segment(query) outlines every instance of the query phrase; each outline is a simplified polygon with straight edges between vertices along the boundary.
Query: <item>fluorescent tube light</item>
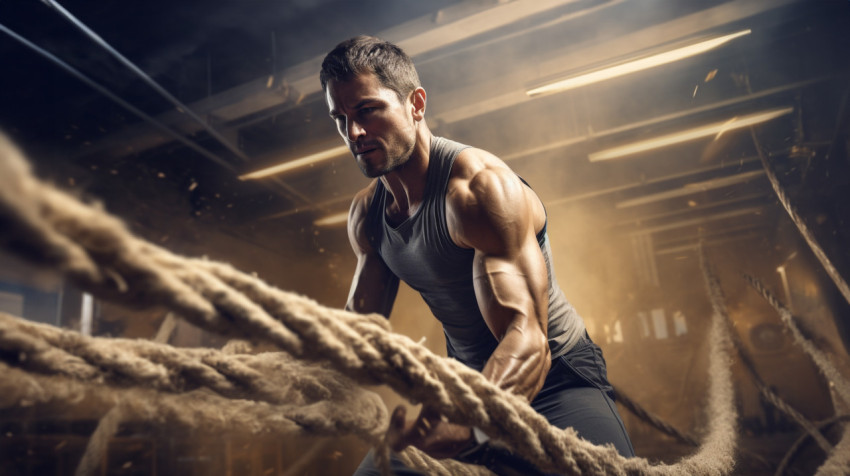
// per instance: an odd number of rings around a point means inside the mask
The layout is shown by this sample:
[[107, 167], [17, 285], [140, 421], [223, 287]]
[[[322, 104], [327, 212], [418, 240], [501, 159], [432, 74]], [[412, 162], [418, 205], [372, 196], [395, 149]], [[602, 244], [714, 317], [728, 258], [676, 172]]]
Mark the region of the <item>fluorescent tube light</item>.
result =
[[281, 174], [321, 162], [338, 157], [350, 152], [349, 148], [344, 145], [292, 160], [276, 165], [245, 174], [238, 177], [241, 181], [249, 180], [253, 180]]
[[349, 213], [348, 211], [343, 212], [327, 216], [318, 220], [314, 221], [314, 225], [322, 227], [334, 226], [346, 223]]
[[643, 205], [660, 201], [689, 195], [739, 184], [761, 177], [765, 174], [764, 169], [759, 169], [730, 176], [712, 179], [700, 182], [692, 183], [687, 184], [680, 188], [643, 196], [623, 201], [616, 204], [615, 208], [620, 209], [635, 206]]
[[684, 59], [716, 48], [736, 38], [750, 34], [751, 30], [747, 29], [731, 34], [707, 40], [687, 46], [678, 48], [668, 51], [582, 74], [561, 80], [526, 91], [527, 96], [534, 96], [568, 90], [611, 79]]
[[588, 159], [592, 162], [614, 159], [637, 153], [646, 151], [722, 133], [733, 130], [765, 122], [792, 112], [794, 107], [770, 110], [741, 117], [735, 117], [731, 119], [706, 125], [683, 131], [631, 143], [589, 154]]

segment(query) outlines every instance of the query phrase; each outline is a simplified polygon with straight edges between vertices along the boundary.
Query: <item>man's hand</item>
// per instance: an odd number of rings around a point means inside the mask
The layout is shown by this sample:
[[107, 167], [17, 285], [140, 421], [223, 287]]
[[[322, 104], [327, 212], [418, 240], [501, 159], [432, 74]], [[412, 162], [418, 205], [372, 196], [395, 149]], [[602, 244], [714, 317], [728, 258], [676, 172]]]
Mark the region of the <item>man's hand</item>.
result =
[[406, 409], [402, 406], [397, 406], [392, 415], [388, 432], [388, 441], [392, 449], [398, 452], [411, 445], [421, 450], [430, 456], [438, 459], [451, 458], [472, 445], [473, 439], [471, 428], [444, 421], [438, 412], [427, 406], [423, 407], [417, 419], [406, 423]]

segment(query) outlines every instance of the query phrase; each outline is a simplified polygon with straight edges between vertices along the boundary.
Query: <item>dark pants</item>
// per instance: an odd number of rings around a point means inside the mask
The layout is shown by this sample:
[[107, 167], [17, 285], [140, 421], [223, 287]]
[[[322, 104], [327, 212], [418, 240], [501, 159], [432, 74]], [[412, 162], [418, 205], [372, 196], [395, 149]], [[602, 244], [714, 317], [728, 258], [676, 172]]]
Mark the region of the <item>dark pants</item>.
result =
[[[546, 417], [551, 424], [559, 428], [573, 427], [580, 437], [596, 445], [613, 444], [620, 454], [627, 457], [634, 457], [634, 450], [613, 400], [613, 389], [608, 381], [605, 363], [601, 350], [585, 335], [566, 355], [553, 359], [552, 365], [543, 387], [531, 404], [536, 411]], [[355, 473], [356, 476], [379, 476], [380, 472], [375, 465], [371, 451], [364, 459]], [[392, 467], [397, 475], [418, 475], [422, 474], [405, 467], [395, 456], [392, 461]]]

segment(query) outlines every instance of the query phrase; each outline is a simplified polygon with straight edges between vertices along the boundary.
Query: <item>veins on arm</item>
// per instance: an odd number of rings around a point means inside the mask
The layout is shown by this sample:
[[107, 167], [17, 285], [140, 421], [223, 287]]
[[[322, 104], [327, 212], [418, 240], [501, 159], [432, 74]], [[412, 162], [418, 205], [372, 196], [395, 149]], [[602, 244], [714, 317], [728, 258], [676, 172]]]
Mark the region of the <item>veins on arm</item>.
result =
[[468, 182], [468, 187], [460, 187], [452, 199], [454, 235], [459, 245], [474, 248], [473, 277], [477, 301], [485, 321], [499, 344], [482, 371], [486, 377], [501, 387], [532, 400], [542, 386], [550, 366], [550, 355], [547, 338], [548, 292], [548, 273], [536, 238], [533, 207], [537, 198], [508, 168], [484, 168], [474, 174]]

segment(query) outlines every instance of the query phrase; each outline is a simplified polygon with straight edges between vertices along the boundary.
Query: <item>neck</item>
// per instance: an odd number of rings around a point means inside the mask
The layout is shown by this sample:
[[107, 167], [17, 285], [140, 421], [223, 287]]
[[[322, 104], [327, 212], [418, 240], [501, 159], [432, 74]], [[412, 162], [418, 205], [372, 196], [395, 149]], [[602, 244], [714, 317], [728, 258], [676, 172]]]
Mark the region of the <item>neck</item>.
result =
[[409, 159], [399, 168], [381, 177], [380, 179], [393, 198], [393, 203], [389, 204], [387, 212], [393, 215], [403, 215], [402, 219], [414, 213], [422, 201], [427, 180], [427, 174], [430, 161], [430, 148], [433, 135], [423, 120], [418, 124], [414, 149]]

